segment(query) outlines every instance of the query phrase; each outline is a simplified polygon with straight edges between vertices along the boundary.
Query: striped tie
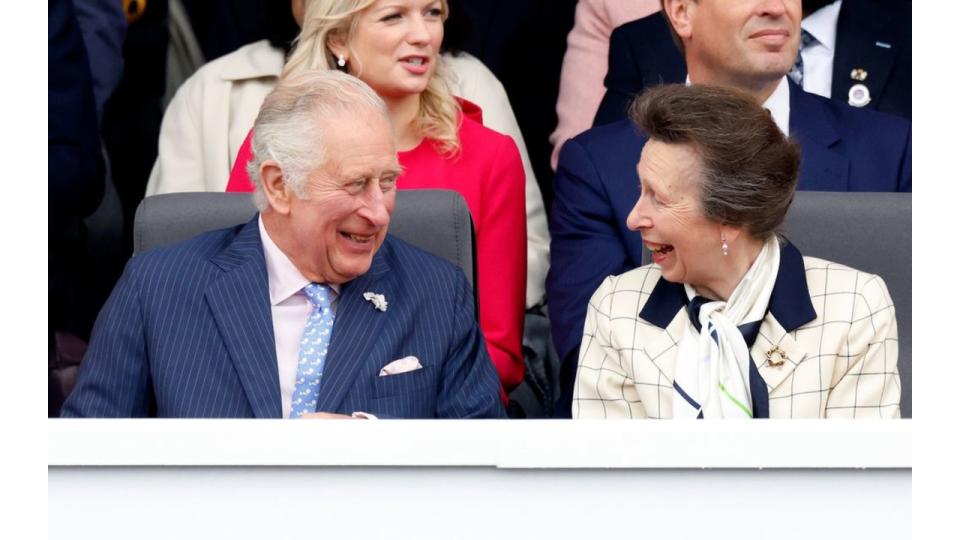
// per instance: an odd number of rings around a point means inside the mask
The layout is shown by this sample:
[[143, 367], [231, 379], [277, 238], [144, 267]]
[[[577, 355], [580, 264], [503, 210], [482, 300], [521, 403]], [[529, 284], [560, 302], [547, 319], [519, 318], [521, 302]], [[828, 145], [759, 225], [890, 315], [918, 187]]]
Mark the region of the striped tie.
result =
[[300, 346], [296, 383], [292, 399], [290, 418], [298, 418], [304, 414], [316, 411], [322, 374], [335, 316], [331, 309], [331, 290], [327, 285], [312, 283], [302, 289], [314, 307], [307, 320]]
[[798, 48], [797, 57], [794, 65], [788, 75], [797, 85], [803, 88], [803, 66], [802, 51], [808, 47], [812, 43], [817, 41], [807, 30], [802, 29], [801, 34], [800, 47]]

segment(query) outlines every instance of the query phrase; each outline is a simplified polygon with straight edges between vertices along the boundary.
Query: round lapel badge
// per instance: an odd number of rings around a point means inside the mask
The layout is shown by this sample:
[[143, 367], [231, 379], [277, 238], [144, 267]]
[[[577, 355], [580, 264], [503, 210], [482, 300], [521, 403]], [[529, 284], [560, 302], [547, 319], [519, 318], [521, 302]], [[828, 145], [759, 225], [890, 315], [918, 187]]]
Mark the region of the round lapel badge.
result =
[[864, 84], [855, 84], [850, 89], [848, 95], [848, 104], [855, 107], [865, 107], [871, 100], [869, 89]]

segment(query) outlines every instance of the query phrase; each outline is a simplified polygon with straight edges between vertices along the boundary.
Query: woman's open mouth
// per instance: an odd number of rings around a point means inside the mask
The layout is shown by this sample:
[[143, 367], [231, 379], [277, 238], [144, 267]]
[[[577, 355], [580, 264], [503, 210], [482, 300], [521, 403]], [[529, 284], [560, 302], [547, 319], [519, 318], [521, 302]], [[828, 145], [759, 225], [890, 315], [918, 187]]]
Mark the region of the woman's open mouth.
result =
[[422, 74], [428, 71], [430, 62], [429, 57], [416, 55], [414, 56], [408, 56], [400, 59], [401, 64], [409, 71], [416, 74]]
[[674, 250], [674, 246], [667, 244], [662, 244], [645, 242], [645, 245], [651, 253], [654, 263], [661, 264], [668, 254]]

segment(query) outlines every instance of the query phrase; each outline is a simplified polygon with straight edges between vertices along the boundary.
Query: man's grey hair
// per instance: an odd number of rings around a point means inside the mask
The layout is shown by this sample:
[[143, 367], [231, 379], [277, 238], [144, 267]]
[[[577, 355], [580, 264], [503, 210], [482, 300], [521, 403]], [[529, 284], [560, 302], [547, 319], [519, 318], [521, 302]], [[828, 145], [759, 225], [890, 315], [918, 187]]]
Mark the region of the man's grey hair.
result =
[[258, 209], [264, 211], [268, 205], [260, 176], [260, 167], [265, 160], [273, 160], [279, 165], [286, 185], [300, 198], [306, 197], [306, 181], [311, 172], [323, 165], [327, 156], [324, 141], [329, 137], [335, 137], [338, 130], [351, 128], [330, 123], [329, 119], [344, 118], [341, 113], [357, 113], [367, 108], [383, 115], [389, 126], [389, 117], [383, 100], [367, 85], [358, 78], [336, 70], [309, 70], [302, 73], [282, 79], [265, 98], [253, 127], [252, 156], [247, 166], [247, 172], [255, 187], [253, 198]]

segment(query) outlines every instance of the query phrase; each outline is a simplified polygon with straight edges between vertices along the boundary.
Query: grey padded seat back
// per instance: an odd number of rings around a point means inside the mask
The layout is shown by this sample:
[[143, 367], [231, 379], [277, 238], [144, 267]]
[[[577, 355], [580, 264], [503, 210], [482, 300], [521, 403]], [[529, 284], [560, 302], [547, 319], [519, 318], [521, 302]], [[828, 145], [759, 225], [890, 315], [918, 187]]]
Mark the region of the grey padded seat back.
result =
[[[413, 245], [449, 261], [461, 268], [471, 285], [475, 287], [474, 229], [469, 210], [461, 194], [450, 190], [402, 190], [397, 193], [396, 206], [390, 222], [389, 233]], [[257, 213], [250, 194], [232, 193], [192, 192], [150, 196], [141, 201], [136, 213], [134, 227], [134, 255], [150, 249], [170, 245], [207, 231], [229, 227], [248, 222]]]
[[[787, 216], [784, 228], [785, 235], [803, 254], [828, 260], [881, 276], [885, 281], [895, 306], [898, 327], [899, 353], [898, 365], [901, 377], [901, 411], [904, 418], [912, 417], [912, 373], [911, 362], [912, 340], [912, 274], [911, 270], [912, 228], [912, 196], [908, 193], [824, 192], [798, 191]], [[644, 247], [643, 262], [650, 263], [650, 256]]]
[[798, 191], [788, 213], [785, 225], [785, 236], [805, 255], [822, 258], [880, 276], [885, 281], [894, 303], [898, 328], [899, 350], [898, 366], [901, 378], [901, 411], [904, 418], [912, 417], [912, 376], [911, 362], [912, 338], [912, 195], [907, 193], [821, 192]]

